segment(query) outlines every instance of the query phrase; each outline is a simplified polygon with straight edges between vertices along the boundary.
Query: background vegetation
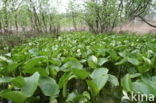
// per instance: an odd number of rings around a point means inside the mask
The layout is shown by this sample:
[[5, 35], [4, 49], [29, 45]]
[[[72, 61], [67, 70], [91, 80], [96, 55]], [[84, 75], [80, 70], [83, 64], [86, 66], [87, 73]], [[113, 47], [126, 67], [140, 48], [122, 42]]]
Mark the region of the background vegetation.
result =
[[89, 27], [89, 31], [90, 30], [95, 33], [100, 33], [113, 31], [114, 28], [120, 24], [130, 21], [138, 17], [145, 22], [151, 26], [155, 27], [155, 26], [147, 22], [144, 17], [148, 17], [148, 19], [152, 19], [154, 17], [155, 13], [155, 0], [84, 0], [83, 4], [79, 5], [78, 1], [74, 1], [70, 0], [66, 12], [60, 13], [58, 7], [59, 9], [59, 1], [57, 0], [0, 0], [1, 7], [0, 8], [0, 33], [24, 32], [48, 32], [57, 33], [60, 31], [64, 31], [74, 30], [76, 31], [85, 29], [85, 27]]

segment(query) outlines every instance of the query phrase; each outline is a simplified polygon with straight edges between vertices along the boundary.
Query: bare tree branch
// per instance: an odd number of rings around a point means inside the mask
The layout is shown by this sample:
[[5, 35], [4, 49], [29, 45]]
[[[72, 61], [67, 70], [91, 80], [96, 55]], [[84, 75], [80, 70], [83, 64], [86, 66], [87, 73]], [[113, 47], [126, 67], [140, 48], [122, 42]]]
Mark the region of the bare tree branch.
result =
[[142, 17], [140, 16], [136, 16], [138, 17], [144, 22], [150, 26], [156, 28], [156, 25], [154, 25], [150, 23]]

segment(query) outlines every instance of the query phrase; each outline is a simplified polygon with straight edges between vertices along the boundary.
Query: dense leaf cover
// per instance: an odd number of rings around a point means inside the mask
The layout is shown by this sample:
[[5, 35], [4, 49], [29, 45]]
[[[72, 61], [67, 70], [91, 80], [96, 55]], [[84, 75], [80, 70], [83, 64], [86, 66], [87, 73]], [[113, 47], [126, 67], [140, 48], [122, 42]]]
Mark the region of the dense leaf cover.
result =
[[115, 94], [111, 93], [111, 95], [121, 100], [121, 96], [122, 90], [128, 93], [132, 91], [137, 92], [150, 94], [150, 93], [156, 96], [156, 65], [156, 37], [151, 35], [147, 36], [127, 35], [94, 35], [89, 33], [83, 32], [79, 32], [77, 33], [73, 33], [63, 34], [56, 38], [52, 37], [40, 37], [32, 39], [27, 43], [17, 47], [13, 48], [11, 52], [0, 56], [0, 93], [1, 101], [6, 101], [5, 99], [11, 100], [16, 103], [49, 103], [47, 102], [54, 103], [100, 103], [102, 102], [97, 102], [99, 97], [103, 98], [104, 91], [103, 91], [106, 87], [111, 92], [114, 88], [118, 88], [119, 93]]

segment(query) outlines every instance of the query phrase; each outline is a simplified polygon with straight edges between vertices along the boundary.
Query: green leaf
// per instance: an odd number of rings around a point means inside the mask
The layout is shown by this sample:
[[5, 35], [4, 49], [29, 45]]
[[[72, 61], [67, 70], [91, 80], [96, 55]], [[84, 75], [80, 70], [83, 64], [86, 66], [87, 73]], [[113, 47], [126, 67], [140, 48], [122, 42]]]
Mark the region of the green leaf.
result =
[[104, 87], [107, 82], [109, 77], [108, 74], [103, 74], [103, 75], [93, 78], [93, 81], [96, 85], [99, 90], [99, 91]]
[[93, 56], [90, 56], [88, 59], [88, 63], [89, 67], [94, 68], [98, 67], [97, 66], [98, 61], [97, 57]]
[[152, 76], [152, 80], [153, 84], [155, 84], [156, 86], [156, 76]]
[[19, 76], [20, 77], [17, 77], [11, 81], [14, 85], [20, 88], [24, 86], [25, 85], [25, 81], [23, 77]]
[[148, 72], [151, 68], [150, 65], [149, 65], [145, 63], [144, 64], [137, 66], [137, 68], [140, 73], [144, 73]]
[[43, 68], [39, 65], [40, 61], [45, 60], [47, 61], [47, 57], [43, 56], [39, 56], [41, 57], [36, 57], [32, 59], [31, 59], [25, 63], [24, 68], [24, 73], [28, 73], [33, 74], [36, 72], [40, 72], [38, 73], [42, 76], [48, 76], [49, 74], [49, 72], [45, 69], [47, 68]]
[[25, 73], [34, 74], [36, 72], [37, 72], [42, 76], [43, 76], [47, 77], [49, 74], [48, 70], [45, 68], [37, 67], [35, 67], [31, 69], [24, 70]]
[[28, 77], [24, 78], [25, 82], [25, 84], [21, 89], [24, 94], [28, 97], [31, 97], [34, 93], [37, 88], [39, 79], [39, 75], [40, 76], [38, 72], [34, 73], [31, 77]]
[[87, 84], [89, 87], [90, 92], [91, 91], [92, 96], [96, 96], [99, 92], [99, 90], [97, 86], [94, 82], [95, 81], [90, 80], [87, 80]]
[[26, 97], [22, 92], [18, 91], [13, 91], [5, 90], [0, 92], [0, 97], [8, 99], [14, 102], [15, 103], [24, 103], [24, 102], [26, 99]]
[[149, 88], [145, 83], [137, 81], [137, 82], [132, 83], [133, 87], [133, 91], [137, 93], [148, 94], [146, 95], [151, 94], [152, 94]]
[[143, 56], [143, 60], [148, 64], [151, 65], [152, 63], [150, 59]]
[[101, 90], [104, 86], [108, 80], [108, 74], [107, 76], [108, 70], [107, 68], [100, 68], [95, 70], [94, 70], [92, 74], [90, 75], [93, 80], [93, 81], [96, 85], [99, 90]]
[[65, 73], [64, 74], [60, 79], [59, 82], [59, 87], [62, 88], [63, 88], [63, 97], [66, 97], [67, 95], [67, 83], [72, 79], [76, 77], [72, 74], [73, 73], [67, 72]]
[[27, 61], [24, 66], [24, 69], [31, 69], [37, 64], [41, 61], [43, 60], [47, 60], [47, 57], [45, 56], [38, 56], [40, 57], [35, 57]]
[[137, 59], [133, 58], [128, 58], [128, 62], [136, 66], [139, 65], [139, 61]]
[[90, 78], [94, 78], [101, 77], [103, 75], [104, 75], [108, 73], [108, 69], [106, 68], [101, 68], [94, 70], [90, 76], [92, 77]]
[[110, 56], [112, 59], [112, 60], [116, 61], [120, 58], [119, 57], [115, 51], [113, 50], [109, 50], [108, 52]]
[[15, 78], [10, 77], [3, 77], [5, 78], [0, 78], [0, 83], [7, 83], [12, 82], [10, 81]]
[[101, 66], [107, 62], [109, 60], [106, 58], [99, 58], [98, 61], [98, 65]]
[[7, 58], [3, 56], [0, 56], [0, 61], [4, 61], [8, 63], [13, 62]]
[[71, 69], [71, 72], [78, 77], [82, 79], [86, 79], [89, 75], [90, 73], [83, 69]]
[[48, 69], [49, 67], [49, 72], [50, 76], [55, 77], [56, 77], [58, 72], [59, 72], [59, 67], [55, 66], [49, 66]]
[[61, 64], [60, 60], [56, 59], [57, 58], [53, 58], [49, 60], [48, 61], [54, 65], [58, 66], [62, 65]]
[[156, 76], [152, 76], [152, 81], [156, 81]]
[[59, 87], [62, 88], [63, 88], [63, 86], [67, 84], [68, 81], [75, 77], [74, 75], [68, 72], [64, 73], [64, 74], [59, 80]]
[[154, 82], [148, 79], [143, 77], [142, 79], [141, 79], [144, 84], [148, 87], [152, 94], [154, 94], [156, 97], [156, 87], [154, 83], [152, 83]]
[[12, 71], [16, 70], [19, 65], [19, 64], [15, 62], [12, 62], [8, 64], [7, 69], [9, 73], [14, 72]]
[[132, 82], [129, 74], [125, 75], [121, 80], [121, 85], [125, 91], [129, 92], [132, 91]]
[[67, 102], [71, 102], [76, 98], [77, 94], [75, 92], [71, 92], [73, 93], [68, 94], [68, 96], [66, 100]]
[[51, 96], [56, 97], [59, 93], [59, 87], [54, 79], [49, 77], [41, 77], [39, 80], [39, 85], [41, 89], [45, 96]]
[[90, 94], [88, 91], [84, 91], [83, 94], [83, 96], [87, 98], [89, 101], [91, 99]]
[[78, 69], [82, 69], [83, 68], [82, 64], [78, 61], [69, 61], [65, 63], [62, 67], [63, 70], [68, 69], [73, 69], [77, 68]]
[[109, 76], [108, 80], [112, 85], [113, 86], [119, 86], [119, 82], [117, 77], [113, 75], [108, 74], [110, 75]]
[[48, 103], [58, 103], [56, 98], [52, 97], [50, 97], [50, 102]]
[[130, 78], [136, 78], [141, 76], [141, 74], [140, 73], [136, 73], [134, 74], [130, 74]]
[[115, 63], [115, 65], [125, 65], [123, 64], [127, 62], [127, 58], [124, 58], [122, 59], [118, 62]]
[[127, 52], [125, 51], [120, 52], [118, 53], [121, 57], [125, 58], [127, 54]]

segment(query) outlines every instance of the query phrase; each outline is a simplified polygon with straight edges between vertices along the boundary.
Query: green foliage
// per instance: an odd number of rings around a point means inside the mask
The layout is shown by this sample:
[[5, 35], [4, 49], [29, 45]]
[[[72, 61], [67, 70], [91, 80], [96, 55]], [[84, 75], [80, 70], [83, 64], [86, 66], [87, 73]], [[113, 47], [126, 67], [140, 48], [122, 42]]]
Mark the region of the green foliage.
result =
[[37, 88], [39, 79], [39, 75], [40, 74], [36, 73], [34, 74], [30, 77], [25, 78], [25, 84], [21, 89], [21, 90], [27, 97], [31, 97], [34, 93]]
[[[128, 93], [133, 91], [142, 93], [153, 94], [156, 96], [156, 87], [155, 89], [156, 81], [155, 72], [156, 54], [156, 40], [155, 36], [120, 35], [95, 35], [88, 33], [82, 32], [73, 33], [63, 34], [56, 38], [48, 37], [40, 37], [31, 39], [29, 42], [17, 47], [13, 48], [9, 54], [0, 56], [0, 86], [1, 90], [0, 95], [2, 102], [6, 99], [10, 100], [16, 103], [31, 103], [31, 101], [39, 103], [47, 102], [70, 103], [95, 103], [99, 101], [99, 98], [103, 98], [103, 94], [107, 95], [108, 90], [110, 92], [111, 96], [119, 98], [121, 102], [122, 89], [123, 90]], [[17, 98], [21, 98], [20, 100]]]
[[40, 77], [39, 84], [39, 85], [45, 96], [53, 96], [54, 97], [58, 95], [59, 93], [59, 86], [57, 85], [55, 80], [49, 77], [42, 77], [41, 79]]
[[5, 90], [6, 91], [1, 91], [0, 93], [0, 97], [2, 97], [10, 100], [16, 103], [23, 103], [24, 102], [26, 98], [25, 95], [21, 92], [17, 91], [13, 91]]

